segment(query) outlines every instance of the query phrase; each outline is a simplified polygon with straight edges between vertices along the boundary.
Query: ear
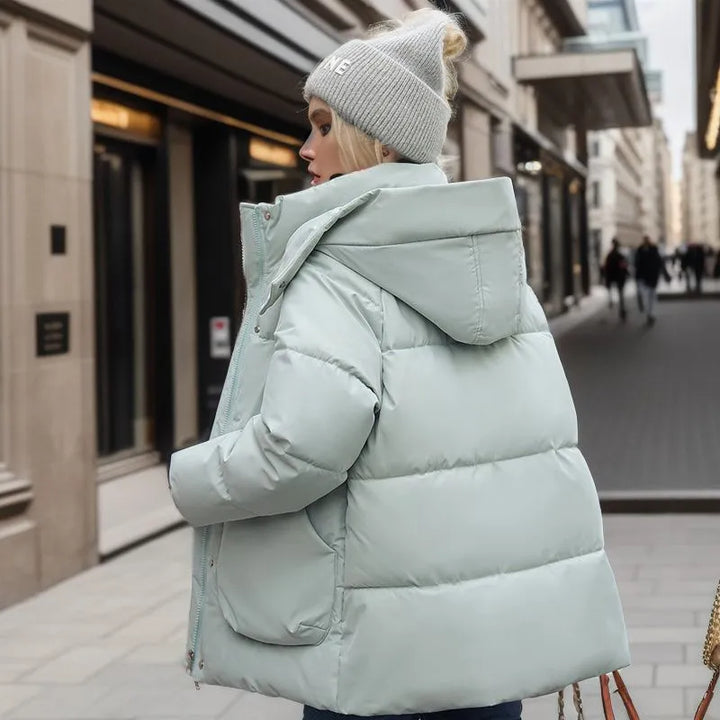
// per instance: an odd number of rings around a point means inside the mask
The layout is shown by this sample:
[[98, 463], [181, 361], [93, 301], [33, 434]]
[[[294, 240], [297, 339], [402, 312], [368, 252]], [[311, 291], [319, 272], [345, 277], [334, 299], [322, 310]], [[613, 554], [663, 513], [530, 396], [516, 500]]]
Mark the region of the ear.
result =
[[383, 162], [397, 162], [399, 159], [399, 153], [391, 148], [383, 145], [382, 150]]

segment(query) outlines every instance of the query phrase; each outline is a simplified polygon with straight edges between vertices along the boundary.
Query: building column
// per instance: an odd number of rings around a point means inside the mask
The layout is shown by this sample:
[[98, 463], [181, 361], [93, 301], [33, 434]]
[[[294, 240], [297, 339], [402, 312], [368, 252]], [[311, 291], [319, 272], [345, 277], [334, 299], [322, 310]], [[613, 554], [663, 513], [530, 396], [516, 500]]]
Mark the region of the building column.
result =
[[96, 561], [96, 511], [92, 215], [91, 204], [90, 43], [92, 8], [90, 0], [61, 3], [33, 0], [12, 3], [0, 0], [0, 578], [0, 608], [85, 569]]

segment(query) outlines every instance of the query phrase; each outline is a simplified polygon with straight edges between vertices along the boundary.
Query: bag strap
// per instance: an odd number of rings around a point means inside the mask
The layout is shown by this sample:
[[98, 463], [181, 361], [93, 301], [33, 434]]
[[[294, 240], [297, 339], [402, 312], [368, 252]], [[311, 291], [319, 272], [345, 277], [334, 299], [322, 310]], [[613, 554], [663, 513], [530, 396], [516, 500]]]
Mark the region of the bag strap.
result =
[[[635, 707], [629, 692], [618, 670], [612, 673], [618, 692], [630, 720], [639, 720], [639, 715]], [[612, 706], [611, 695], [609, 684], [609, 675], [603, 674], [599, 677], [601, 689], [601, 696], [605, 720], [615, 720], [615, 714]]]
[[716, 669], [712, 678], [695, 714], [694, 720], [703, 720], [706, 714], [714, 695], [714, 691], [720, 676], [720, 668]]
[[[577, 720], [585, 720], [583, 703], [579, 684], [574, 682], [572, 686], [573, 694], [573, 702], [577, 715]], [[566, 720], [565, 711], [564, 689], [561, 689], [558, 693], [558, 720]]]
[[639, 720], [639, 716], [628, 690], [619, 672], [614, 670], [613, 675], [619, 694], [627, 712], [630, 720]]
[[601, 696], [604, 716], [605, 720], [615, 720], [614, 710], [613, 710], [609, 685], [609, 680], [606, 674], [599, 675], [601, 690]]

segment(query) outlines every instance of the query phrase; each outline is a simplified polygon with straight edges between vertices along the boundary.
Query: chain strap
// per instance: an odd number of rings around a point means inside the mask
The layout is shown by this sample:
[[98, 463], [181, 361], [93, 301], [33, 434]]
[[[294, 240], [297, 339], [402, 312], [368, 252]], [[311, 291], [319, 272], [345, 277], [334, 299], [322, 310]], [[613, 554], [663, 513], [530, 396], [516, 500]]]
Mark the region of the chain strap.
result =
[[719, 582], [709, 621], [708, 629], [705, 641], [703, 653], [703, 661], [706, 666], [716, 670], [720, 667], [720, 584]]
[[[573, 702], [577, 715], [577, 720], [585, 720], [583, 704], [579, 683], [575, 683], [572, 685], [573, 697]], [[558, 720], [566, 720], [565, 709], [565, 704], [564, 689], [558, 691]]]
[[575, 683], [574, 682], [573, 686], [573, 700], [577, 715], [578, 720], [584, 720], [584, 712], [582, 699], [579, 684]]

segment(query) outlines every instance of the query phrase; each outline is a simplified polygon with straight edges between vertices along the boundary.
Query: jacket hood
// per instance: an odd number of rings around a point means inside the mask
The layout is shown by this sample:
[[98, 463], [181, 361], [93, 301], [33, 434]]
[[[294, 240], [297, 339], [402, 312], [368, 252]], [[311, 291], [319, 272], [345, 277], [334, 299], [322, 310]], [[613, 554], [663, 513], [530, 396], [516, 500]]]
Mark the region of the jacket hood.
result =
[[[453, 339], [466, 344], [485, 345], [518, 332], [525, 275], [525, 267], [519, 218], [510, 179], [505, 178], [449, 184], [437, 165], [385, 165], [341, 178], [313, 190], [327, 189], [327, 193], [316, 193], [317, 200], [325, 200], [330, 209], [319, 213], [324, 203], [308, 202], [307, 191], [283, 198], [285, 206], [277, 223], [291, 221], [292, 216], [302, 215], [298, 203], [312, 216], [292, 233], [273, 280], [263, 311], [275, 301], [313, 249], [328, 254], [412, 307]], [[356, 191], [346, 203], [336, 204], [332, 199]]]

